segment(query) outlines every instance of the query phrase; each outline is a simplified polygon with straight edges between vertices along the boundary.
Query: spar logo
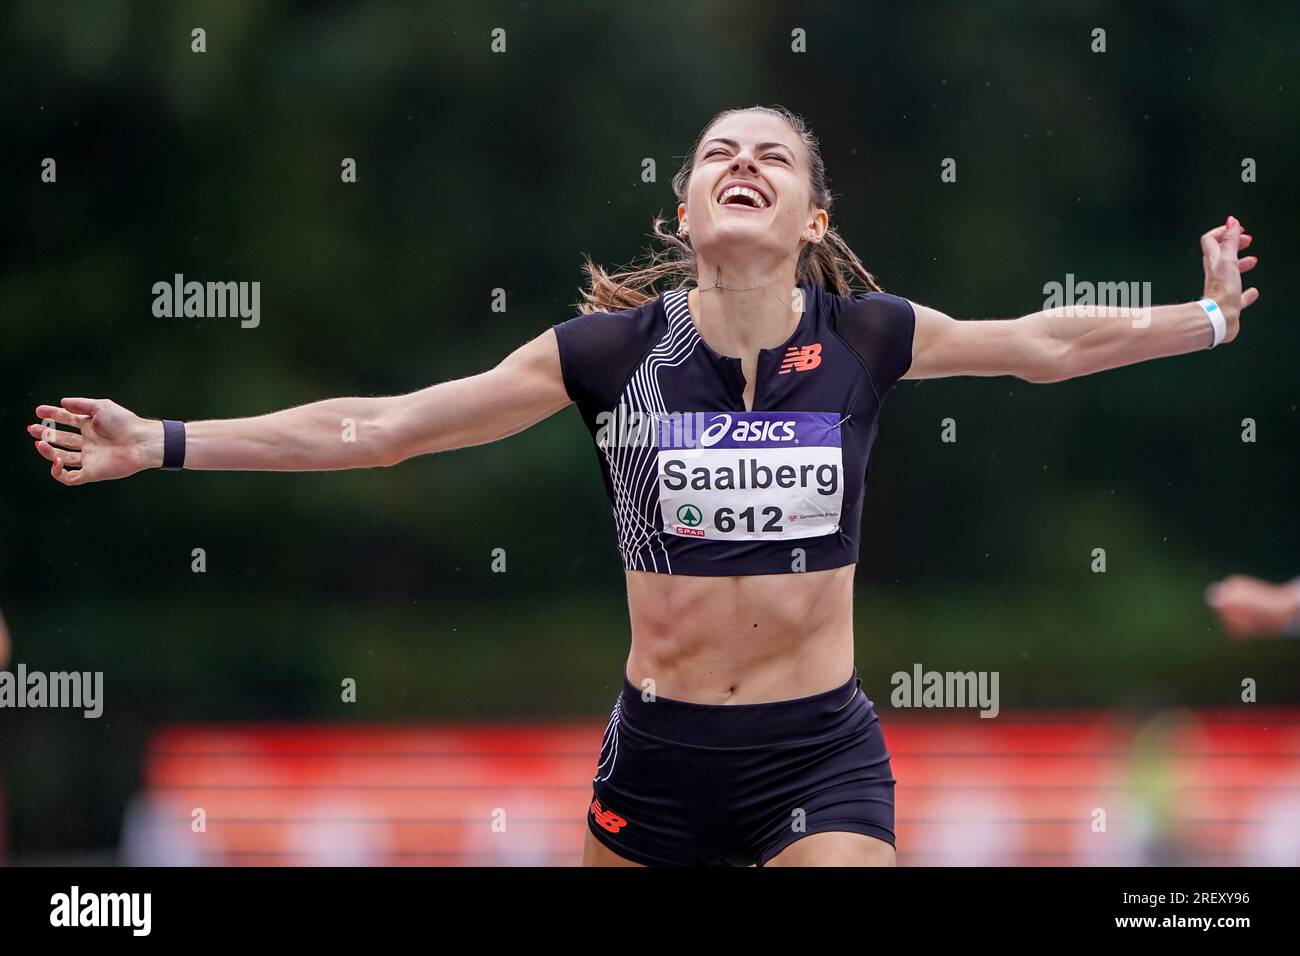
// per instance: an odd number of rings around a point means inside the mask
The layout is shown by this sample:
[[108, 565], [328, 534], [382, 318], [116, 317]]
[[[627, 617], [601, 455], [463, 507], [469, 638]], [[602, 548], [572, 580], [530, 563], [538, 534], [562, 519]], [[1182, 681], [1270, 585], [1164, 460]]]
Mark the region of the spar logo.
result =
[[730, 433], [729, 437], [736, 442], [784, 441], [795, 441], [795, 422], [788, 420], [752, 421], [742, 420], [732, 429], [733, 417], [728, 414], [720, 414], [699, 434], [698, 445], [705, 448], [712, 447]]
[[702, 515], [698, 506], [687, 503], [682, 505], [677, 509], [676, 516], [679, 523], [676, 529], [677, 534], [686, 536], [705, 537], [705, 532], [698, 527], [702, 522]]

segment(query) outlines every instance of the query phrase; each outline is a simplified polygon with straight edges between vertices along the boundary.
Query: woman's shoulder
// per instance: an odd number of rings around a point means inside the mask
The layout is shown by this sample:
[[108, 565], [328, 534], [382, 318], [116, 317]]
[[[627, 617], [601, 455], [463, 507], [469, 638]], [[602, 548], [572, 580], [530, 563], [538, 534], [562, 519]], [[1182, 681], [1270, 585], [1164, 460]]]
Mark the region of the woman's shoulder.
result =
[[666, 292], [651, 292], [643, 301], [620, 306], [617, 302], [602, 303], [590, 301], [582, 304], [575, 310], [574, 319], [586, 319], [591, 323], [622, 322], [623, 324], [653, 322], [657, 317], [662, 299]]
[[834, 331], [859, 357], [871, 373], [878, 395], [882, 397], [885, 391], [907, 371], [911, 363], [911, 353], [915, 327], [915, 314], [911, 301], [898, 295], [877, 290], [852, 291], [842, 294], [833, 293], [817, 283], [817, 293], [821, 298], [826, 322]]
[[569, 395], [576, 401], [585, 398], [607, 403], [616, 393], [627, 376], [662, 337], [666, 323], [657, 296], [623, 309], [580, 311], [570, 319], [553, 325]]
[[881, 290], [863, 289], [852, 289], [843, 293], [833, 292], [820, 282], [810, 281], [804, 285], [812, 287], [815, 293], [825, 304], [829, 311], [838, 314], [860, 315], [864, 313], [890, 312], [909, 313], [913, 310], [910, 301], [904, 297]]

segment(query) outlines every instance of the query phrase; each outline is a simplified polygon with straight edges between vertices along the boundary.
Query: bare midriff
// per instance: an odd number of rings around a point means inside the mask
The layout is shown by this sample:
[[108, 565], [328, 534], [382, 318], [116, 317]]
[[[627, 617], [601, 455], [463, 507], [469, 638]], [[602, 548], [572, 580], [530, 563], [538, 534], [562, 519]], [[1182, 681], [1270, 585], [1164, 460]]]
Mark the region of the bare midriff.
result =
[[854, 565], [829, 570], [786, 574], [718, 577], [661, 574], [636, 571], [626, 571], [632, 642], [625, 673], [633, 686], [647, 689], [664, 698], [710, 704], [765, 703], [814, 695], [843, 685], [853, 673], [852, 589]]

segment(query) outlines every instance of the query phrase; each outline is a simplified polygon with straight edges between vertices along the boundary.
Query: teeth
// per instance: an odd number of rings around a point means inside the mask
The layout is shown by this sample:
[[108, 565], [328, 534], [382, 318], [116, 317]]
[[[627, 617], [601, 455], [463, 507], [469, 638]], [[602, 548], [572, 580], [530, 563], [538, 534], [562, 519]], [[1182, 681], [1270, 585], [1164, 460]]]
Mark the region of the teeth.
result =
[[724, 191], [717, 201], [721, 204], [725, 204], [730, 197], [737, 195], [743, 195], [751, 199], [758, 208], [766, 208], [768, 204], [761, 194], [755, 190], [746, 187], [738, 186], [733, 186]]

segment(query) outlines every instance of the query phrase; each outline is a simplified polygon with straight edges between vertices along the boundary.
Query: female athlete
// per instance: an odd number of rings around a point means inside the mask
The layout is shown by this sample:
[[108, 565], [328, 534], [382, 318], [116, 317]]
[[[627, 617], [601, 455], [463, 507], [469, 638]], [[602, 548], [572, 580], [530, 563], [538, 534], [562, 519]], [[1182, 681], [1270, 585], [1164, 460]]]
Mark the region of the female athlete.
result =
[[[1257, 261], [1237, 254], [1252, 241], [1234, 217], [1203, 235], [1204, 298], [1136, 313], [1122, 308], [1055, 308], [1009, 320], [963, 321], [884, 291], [830, 224], [831, 196], [817, 143], [802, 120], [781, 107], [723, 111], [708, 124], [673, 183], [678, 201], [676, 236], [657, 218], [654, 231], [665, 247], [642, 268], [611, 274], [587, 261], [589, 284], [577, 315], [548, 329], [487, 371], [402, 396], [334, 398], [253, 418], [190, 422], [146, 420], [107, 399], [71, 398], [38, 407], [29, 432], [58, 482], [71, 487], [160, 467], [217, 470], [308, 471], [395, 465], [414, 456], [486, 443], [517, 433], [575, 402], [588, 426], [614, 514], [628, 593], [632, 646], [597, 763], [584, 852], [586, 865], [893, 865], [895, 781], [878, 720], [853, 666], [852, 596], [867, 461], [884, 395], [898, 379], [1007, 375], [1042, 384], [1233, 341], [1241, 312], [1259, 296], [1240, 282]], [[345, 419], [355, 421], [356, 441], [339, 440]]]

